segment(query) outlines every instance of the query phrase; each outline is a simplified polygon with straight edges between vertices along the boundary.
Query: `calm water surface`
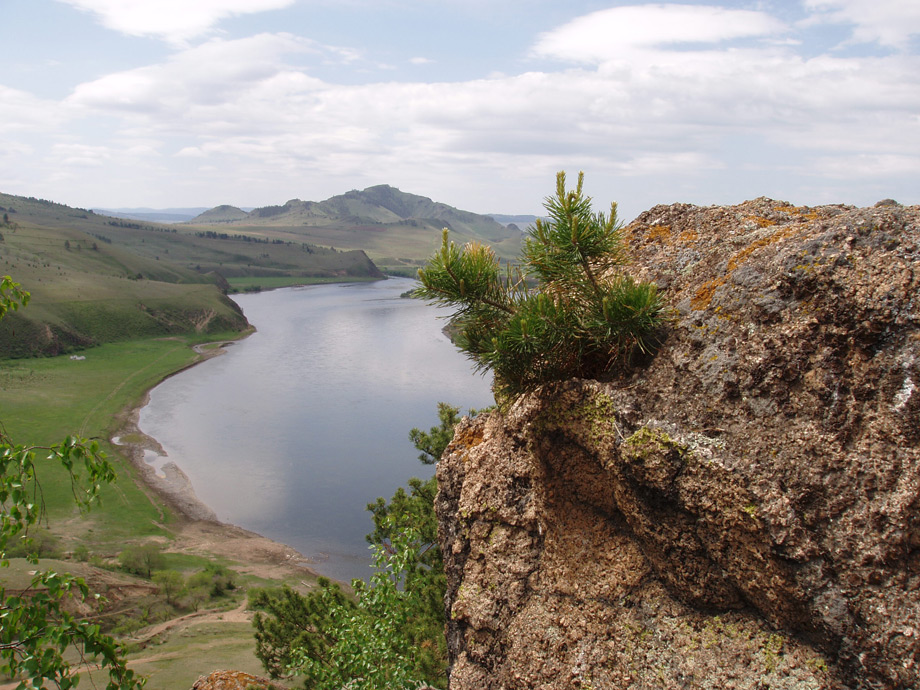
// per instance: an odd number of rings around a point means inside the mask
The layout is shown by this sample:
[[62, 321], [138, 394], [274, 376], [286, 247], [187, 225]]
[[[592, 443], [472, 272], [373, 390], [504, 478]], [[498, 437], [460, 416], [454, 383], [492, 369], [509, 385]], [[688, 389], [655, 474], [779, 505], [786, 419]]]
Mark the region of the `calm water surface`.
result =
[[234, 297], [258, 332], [228, 348], [228, 352], [165, 381], [151, 392], [150, 402], [140, 413], [140, 429], [159, 441], [171, 459], [187, 473], [199, 498], [216, 512], [218, 518], [291, 545], [310, 558], [315, 569], [338, 580], [369, 576], [369, 549], [364, 537], [373, 526], [365, 505], [379, 496], [389, 497], [412, 476], [430, 477], [433, 468], [421, 464], [407, 434], [412, 427], [428, 428], [437, 424], [436, 403], [442, 400], [466, 409], [491, 405], [490, 378], [474, 373], [470, 363], [441, 332], [444, 312], [419, 301], [399, 298], [415, 284], [405, 278], [370, 283], [312, 286]]

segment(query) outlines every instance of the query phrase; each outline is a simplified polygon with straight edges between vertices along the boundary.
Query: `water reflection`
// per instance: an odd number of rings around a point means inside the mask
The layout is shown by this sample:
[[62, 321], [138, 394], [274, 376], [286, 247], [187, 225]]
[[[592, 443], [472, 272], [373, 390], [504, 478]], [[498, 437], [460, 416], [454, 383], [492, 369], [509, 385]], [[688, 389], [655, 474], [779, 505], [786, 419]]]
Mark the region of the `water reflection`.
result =
[[219, 518], [286, 543], [319, 560], [316, 569], [334, 578], [366, 577], [369, 558], [364, 535], [372, 529], [365, 505], [380, 495], [388, 497], [411, 476], [429, 476], [432, 468], [421, 465], [407, 435], [410, 428], [437, 424], [436, 403], [443, 400], [464, 408], [491, 405], [490, 380], [475, 374], [469, 361], [442, 335], [443, 313], [417, 300], [399, 299], [413, 281], [393, 279], [369, 284], [331, 285], [282, 290], [235, 298], [259, 331], [229, 349], [228, 354], [208, 361], [164, 382], [151, 393], [150, 404], [141, 412], [140, 428], [158, 440], [191, 480], [200, 499], [215, 511]]

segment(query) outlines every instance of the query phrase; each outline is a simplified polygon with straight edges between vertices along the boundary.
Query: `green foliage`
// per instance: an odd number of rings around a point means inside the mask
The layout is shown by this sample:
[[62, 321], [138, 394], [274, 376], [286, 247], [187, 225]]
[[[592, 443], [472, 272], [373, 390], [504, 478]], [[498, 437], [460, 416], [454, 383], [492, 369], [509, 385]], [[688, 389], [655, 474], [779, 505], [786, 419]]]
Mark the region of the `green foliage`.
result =
[[[123, 652], [110, 637], [101, 633], [99, 626], [76, 618], [65, 609], [66, 598], [73, 597], [84, 601], [90, 597], [89, 589], [81, 578], [37, 569], [27, 590], [19, 595], [7, 595], [6, 589], [0, 586], [0, 672], [19, 681], [17, 689], [44, 687], [47, 681], [65, 690], [74, 686], [79, 678], [63, 655], [72, 648], [81, 661], [94, 661], [107, 669], [109, 674], [108, 688], [139, 688], [144, 684], [126, 665]], [[41, 453], [47, 462], [61, 465], [69, 476], [73, 500], [81, 510], [86, 510], [96, 501], [102, 485], [115, 481], [115, 473], [95, 441], [66, 437], [62, 443], [44, 447], [16, 445], [4, 432], [0, 430], [0, 567], [9, 565], [8, 548], [25, 537], [27, 556], [32, 563], [38, 564], [34, 549], [28, 547], [28, 530], [40, 522], [44, 514], [44, 504], [35, 456]], [[29, 295], [7, 276], [0, 279], [0, 317], [26, 303]]]
[[15, 311], [27, 304], [30, 298], [30, 294], [22, 289], [20, 284], [13, 281], [10, 276], [7, 275], [0, 278], [0, 320], [4, 317], [8, 311]]
[[6, 547], [6, 558], [58, 558], [60, 554], [60, 540], [47, 529], [33, 529], [26, 535], [22, 535], [14, 540]]
[[[446, 641], [443, 632], [445, 624], [444, 598], [446, 587], [442, 556], [438, 543], [438, 523], [434, 508], [434, 500], [438, 489], [436, 476], [426, 480], [411, 478], [408, 483], [410, 491], [399, 488], [388, 503], [381, 497], [367, 507], [374, 519], [375, 531], [366, 537], [370, 543], [377, 546], [391, 543], [401, 530], [411, 529], [420, 536], [421, 544], [407, 563], [405, 575], [405, 587], [417, 598], [418, 610], [412, 625], [417, 647], [425, 649], [429, 656], [427, 681], [433, 684], [442, 680], [447, 661]], [[410, 431], [409, 438], [420, 452], [419, 459], [423, 464], [432, 464], [438, 461], [453, 438], [455, 426], [460, 421], [459, 408], [439, 401], [438, 410], [439, 424], [430, 428], [427, 433], [415, 427]], [[478, 410], [469, 410], [469, 415], [476, 415]]]
[[120, 553], [118, 558], [120, 566], [127, 571], [151, 580], [154, 571], [163, 569], [165, 565], [165, 559], [158, 544], [147, 543], [142, 545], [129, 547]]
[[[384, 527], [394, 535], [387, 543], [375, 545], [375, 570], [369, 585], [360, 580], [353, 580], [357, 601], [347, 598], [338, 585], [321, 577], [318, 588], [304, 596], [287, 587], [279, 590], [249, 590], [249, 605], [258, 610], [254, 619], [256, 654], [272, 677], [302, 676], [307, 690], [337, 690], [341, 688], [415, 688], [424, 683], [443, 688], [446, 682], [446, 655], [443, 631], [443, 573], [439, 571], [438, 586], [421, 587], [424, 580], [418, 577], [420, 552], [432, 552], [416, 530], [397, 531], [391, 522]], [[432, 604], [436, 604], [438, 614], [432, 616]]]
[[154, 573], [152, 579], [164, 596], [168, 604], [175, 605], [177, 596], [183, 589], [185, 585], [185, 580], [181, 573], [174, 570], [161, 570]]
[[324, 630], [328, 645], [321, 655], [312, 647], [292, 646], [289, 669], [305, 677], [305, 687], [317, 690], [338, 690], [346, 686], [353, 690], [406, 689], [419, 687], [427, 670], [425, 650], [417, 646], [417, 641], [411, 633], [413, 619], [419, 614], [420, 604], [418, 598], [405, 581], [403, 575], [411, 565], [420, 542], [419, 535], [411, 530], [405, 530], [394, 537], [387, 547], [375, 546], [375, 572], [369, 585], [357, 579], [353, 583], [357, 598], [357, 605], [343, 603], [328, 587], [320, 591], [320, 603], [326, 610], [328, 623]]
[[236, 589], [235, 573], [226, 567], [213, 563], [207, 565], [203, 571], [194, 574], [188, 580], [188, 585], [189, 589], [202, 588], [211, 598], [225, 596], [228, 592]]
[[[437, 462], [452, 439], [454, 426], [459, 422], [459, 408], [440, 401], [437, 405], [440, 423], [438, 427], [433, 427], [426, 433], [417, 428], [413, 428], [409, 433], [409, 437], [418, 450], [422, 451], [418, 458], [424, 464], [433, 464]], [[475, 410], [470, 412], [475, 415]]]
[[[305, 675], [307, 688], [348, 688], [416, 687], [423, 683], [433, 687], [446, 686], [447, 653], [444, 635], [445, 615], [443, 602], [446, 586], [441, 553], [437, 543], [437, 520], [433, 505], [438, 486], [434, 477], [427, 480], [409, 479], [410, 493], [400, 487], [389, 503], [382, 498], [367, 506], [374, 519], [375, 531], [367, 537], [374, 549], [376, 570], [369, 585], [354, 580], [357, 602], [346, 597], [338, 586], [320, 578], [320, 588], [304, 596], [290, 589], [250, 591], [250, 606], [260, 610], [255, 619], [257, 655], [273, 678], [297, 673]], [[426, 433], [414, 428], [409, 434], [425, 465], [437, 461], [452, 438], [460, 409], [443, 403], [438, 404], [439, 424]]]
[[[582, 193], [583, 174], [579, 174], [576, 190], [565, 191], [565, 173], [558, 173], [556, 194], [545, 200], [549, 221], [538, 220], [528, 232], [522, 253], [522, 273], [502, 272], [495, 254], [487, 247], [471, 243], [460, 249], [444, 234], [442, 247], [419, 272], [420, 287], [415, 295], [457, 308], [453, 321], [459, 328], [458, 344], [482, 370], [494, 370], [496, 394], [507, 399], [545, 383], [574, 377], [597, 378], [625, 363], [633, 349], [646, 353], [653, 348], [663, 320], [664, 303], [653, 284], [637, 282], [622, 272], [627, 257], [614, 203], [609, 215], [592, 212], [591, 199]], [[528, 288], [525, 277], [537, 280], [537, 289]]]
[[325, 578], [319, 578], [319, 589], [304, 596], [287, 586], [280, 589], [249, 589], [249, 607], [257, 610], [253, 622], [257, 647], [256, 654], [272, 678], [283, 678], [291, 674], [291, 668], [294, 662], [294, 650], [302, 650], [297, 654], [308, 654], [317, 658], [331, 660], [330, 651], [336, 639], [332, 636], [333, 621], [330, 615], [330, 605], [352, 609], [356, 608], [354, 602], [347, 598], [338, 585]]

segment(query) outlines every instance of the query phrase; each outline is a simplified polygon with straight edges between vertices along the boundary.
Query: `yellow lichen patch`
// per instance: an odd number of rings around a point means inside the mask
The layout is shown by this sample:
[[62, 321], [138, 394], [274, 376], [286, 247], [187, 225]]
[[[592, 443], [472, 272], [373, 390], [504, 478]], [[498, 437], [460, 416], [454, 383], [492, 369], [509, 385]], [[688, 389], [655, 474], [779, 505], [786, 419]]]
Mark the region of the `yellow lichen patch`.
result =
[[484, 433], [480, 425], [477, 425], [472, 428], [464, 428], [457, 431], [450, 445], [457, 446], [461, 446], [467, 448], [471, 448], [476, 446], [483, 442], [484, 438]]
[[647, 234], [648, 238], [653, 241], [659, 241], [666, 242], [670, 239], [671, 233], [671, 229], [669, 225], [654, 225], [649, 227]]
[[760, 216], [750, 216], [745, 219], [753, 222], [762, 228], [772, 226], [776, 224], [775, 220], [770, 219]]
[[729, 261], [726, 268], [726, 276], [713, 279], [704, 283], [691, 300], [691, 308], [695, 310], [701, 310], [708, 307], [714, 295], [716, 289], [727, 282], [727, 275], [729, 275], [747, 260], [755, 251], [778, 242], [800, 231], [801, 227], [787, 226], [768, 236], [756, 240], [746, 247], [738, 251]]
[[727, 272], [731, 273], [747, 259], [751, 254], [757, 250], [775, 243], [797, 232], [797, 228], [789, 227], [779, 230], [770, 236], [757, 239], [745, 248], [736, 253], [729, 262], [727, 266]]
[[690, 229], [683, 232], [678, 236], [678, 239], [683, 242], [692, 242], [698, 240], [698, 233], [694, 230]]
[[726, 283], [726, 277], [722, 277], [710, 280], [703, 284], [699, 290], [695, 294], [691, 301], [691, 308], [694, 310], [701, 310], [708, 307], [714, 295], [715, 290]]
[[818, 219], [820, 215], [817, 210], [810, 209], [808, 206], [804, 206], [802, 207], [793, 207], [790, 212], [797, 215], [799, 220], [814, 220]]

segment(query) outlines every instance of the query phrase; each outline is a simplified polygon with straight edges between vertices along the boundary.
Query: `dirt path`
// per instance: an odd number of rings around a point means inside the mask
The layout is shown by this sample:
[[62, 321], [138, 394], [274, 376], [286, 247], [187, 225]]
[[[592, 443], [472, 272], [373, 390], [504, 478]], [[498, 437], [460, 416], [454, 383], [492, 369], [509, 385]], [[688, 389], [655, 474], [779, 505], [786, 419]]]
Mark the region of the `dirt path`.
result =
[[[252, 613], [246, 610], [247, 601], [244, 600], [237, 608], [227, 611], [219, 611], [209, 610], [194, 612], [181, 617], [141, 629], [135, 636], [124, 640], [128, 643], [144, 644], [166, 632], [177, 632], [193, 624], [199, 624], [220, 622], [233, 623], [249, 623], [252, 619]], [[154, 660], [155, 655], [134, 661], [134, 663]]]
[[[178, 618], [151, 626], [140, 630], [136, 636], [122, 640], [130, 644], [145, 645], [155, 638], [166, 633], [176, 633], [192, 625], [212, 623], [249, 623], [252, 619], [252, 613], [246, 610], [246, 603], [245, 599], [237, 608], [227, 611], [217, 611], [211, 610], [195, 612]], [[166, 652], [129, 659], [128, 666], [133, 668], [145, 664], [166, 659], [183, 657], [180, 652]], [[74, 671], [82, 674], [98, 667], [91, 664], [78, 664], [73, 667]], [[0, 683], [0, 690], [12, 690], [18, 686], [16, 682]]]

